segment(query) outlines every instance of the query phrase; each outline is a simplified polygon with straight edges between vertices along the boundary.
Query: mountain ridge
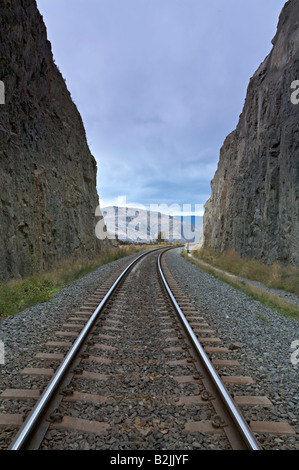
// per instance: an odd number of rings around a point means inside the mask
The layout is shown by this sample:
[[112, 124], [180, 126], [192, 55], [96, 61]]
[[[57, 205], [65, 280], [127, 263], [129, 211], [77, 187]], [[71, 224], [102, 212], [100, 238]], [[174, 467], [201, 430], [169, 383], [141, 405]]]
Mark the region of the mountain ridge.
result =
[[112, 206], [102, 207], [102, 213], [107, 230], [111, 235], [116, 234], [120, 240], [147, 242], [153, 241], [157, 239], [159, 232], [162, 232], [162, 237], [170, 241], [178, 240], [182, 242], [189, 241], [191, 242], [200, 240], [202, 236], [202, 230], [201, 225], [203, 217], [199, 217], [195, 226], [185, 222], [185, 216], [182, 221], [176, 216], [167, 215], [160, 212], [136, 208]]

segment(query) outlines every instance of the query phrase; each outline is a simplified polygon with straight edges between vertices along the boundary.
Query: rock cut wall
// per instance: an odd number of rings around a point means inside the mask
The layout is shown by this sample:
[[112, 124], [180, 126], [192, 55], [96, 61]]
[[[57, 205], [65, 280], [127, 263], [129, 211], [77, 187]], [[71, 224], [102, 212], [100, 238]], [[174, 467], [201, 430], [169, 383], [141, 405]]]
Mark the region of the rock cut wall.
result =
[[96, 188], [96, 163], [88, 147], [84, 128], [80, 114], [72, 100], [63, 78], [54, 62], [50, 43], [47, 38], [47, 31], [35, 0], [1, 0], [0, 11], [0, 80], [5, 84], [5, 104], [0, 105], [0, 280], [29, 274], [38, 269], [49, 269], [61, 260], [70, 257], [86, 257], [91, 258], [101, 251], [104, 242], [97, 240], [94, 232], [96, 207], [99, 203]]
[[220, 157], [217, 170], [211, 184], [211, 197], [205, 206], [204, 225], [204, 245], [221, 253], [232, 248], [242, 256], [252, 259], [260, 259], [269, 264], [276, 261], [299, 266], [299, 104], [296, 98], [299, 94], [294, 88], [299, 77], [299, 0], [290, 0], [285, 5], [280, 16], [276, 35], [272, 41], [273, 47], [270, 53], [250, 80], [244, 107], [237, 127], [226, 139], [220, 153]]

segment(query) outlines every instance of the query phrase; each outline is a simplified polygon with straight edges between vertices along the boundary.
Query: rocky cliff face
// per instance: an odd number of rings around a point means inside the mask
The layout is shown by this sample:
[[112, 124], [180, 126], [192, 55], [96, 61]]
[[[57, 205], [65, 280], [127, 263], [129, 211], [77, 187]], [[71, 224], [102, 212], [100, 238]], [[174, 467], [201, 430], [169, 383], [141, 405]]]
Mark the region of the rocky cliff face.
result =
[[291, 0], [285, 4], [281, 14], [272, 50], [250, 81], [244, 107], [237, 128], [226, 139], [220, 153], [220, 158], [217, 170], [211, 185], [211, 197], [205, 206], [204, 225], [204, 244], [220, 252], [233, 249], [245, 257], [262, 260], [270, 264], [276, 261], [299, 265], [299, 108], [294, 81], [299, 80], [299, 0]]
[[44, 23], [34, 0], [1, 0], [0, 13], [0, 80], [5, 84], [5, 104], [0, 106], [0, 280], [10, 277], [28, 274], [39, 268], [50, 268], [59, 260], [69, 257], [91, 257], [101, 250], [102, 244], [96, 238], [94, 230], [95, 222], [95, 210], [99, 203], [96, 188], [96, 163], [89, 150], [81, 117], [70, 96], [63, 78], [54, 62]]

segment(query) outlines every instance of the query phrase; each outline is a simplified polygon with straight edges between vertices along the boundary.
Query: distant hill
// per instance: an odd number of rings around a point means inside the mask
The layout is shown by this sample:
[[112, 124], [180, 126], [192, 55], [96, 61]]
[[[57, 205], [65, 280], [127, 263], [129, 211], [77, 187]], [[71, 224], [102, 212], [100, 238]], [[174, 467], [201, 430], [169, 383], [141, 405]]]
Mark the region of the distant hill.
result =
[[202, 217], [197, 217], [196, 226], [187, 223], [179, 217], [170, 216], [157, 212], [144, 210], [136, 208], [111, 206], [102, 208], [102, 212], [107, 230], [110, 234], [116, 234], [119, 240], [139, 242], [148, 242], [156, 240], [160, 232], [162, 232], [162, 237], [171, 242], [177, 240], [181, 242], [197, 242], [201, 240], [202, 234]]

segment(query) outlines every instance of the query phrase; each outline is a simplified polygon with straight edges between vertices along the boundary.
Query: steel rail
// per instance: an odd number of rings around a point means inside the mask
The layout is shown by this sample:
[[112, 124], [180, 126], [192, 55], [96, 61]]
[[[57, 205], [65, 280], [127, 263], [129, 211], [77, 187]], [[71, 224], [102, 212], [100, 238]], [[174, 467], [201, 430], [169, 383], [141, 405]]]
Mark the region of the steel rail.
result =
[[116, 288], [127, 273], [140, 259], [149, 254], [161, 249], [162, 248], [156, 248], [142, 254], [132, 261], [116, 280], [96, 309], [93, 313], [73, 345], [64, 359], [62, 363], [52, 378], [50, 382], [33, 409], [8, 450], [21, 450], [29, 440], [44, 412], [47, 406], [53, 397], [57, 390], [65, 375], [68, 371], [75, 358], [85, 341], [92, 328], [96, 322], [100, 313]]
[[161, 257], [164, 253], [161, 253], [158, 258], [158, 269], [164, 285], [172, 303], [175, 308], [192, 343], [195, 349], [201, 358], [208, 373], [226, 406], [227, 409], [234, 422], [242, 436], [245, 443], [249, 450], [261, 450], [261, 449], [252, 432], [227, 391], [224, 385], [211, 362], [197, 338], [176, 300], [165, 278], [161, 265]]

